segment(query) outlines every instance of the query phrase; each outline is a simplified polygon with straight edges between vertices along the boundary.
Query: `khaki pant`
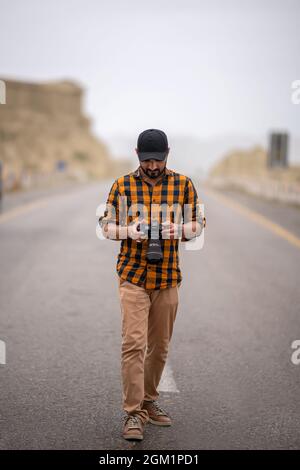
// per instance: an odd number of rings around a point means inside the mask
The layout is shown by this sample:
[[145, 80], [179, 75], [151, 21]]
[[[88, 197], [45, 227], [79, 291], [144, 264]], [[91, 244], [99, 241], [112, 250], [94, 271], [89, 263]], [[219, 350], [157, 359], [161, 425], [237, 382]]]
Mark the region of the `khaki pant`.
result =
[[148, 411], [142, 407], [143, 401], [157, 400], [159, 393], [157, 389], [166, 362], [169, 344], [172, 334], [179, 301], [179, 288], [181, 283], [176, 286], [158, 290], [151, 289], [149, 290], [119, 278], [119, 294], [122, 318], [121, 370], [123, 389], [123, 410], [129, 414], [138, 414], [145, 423], [148, 419]]

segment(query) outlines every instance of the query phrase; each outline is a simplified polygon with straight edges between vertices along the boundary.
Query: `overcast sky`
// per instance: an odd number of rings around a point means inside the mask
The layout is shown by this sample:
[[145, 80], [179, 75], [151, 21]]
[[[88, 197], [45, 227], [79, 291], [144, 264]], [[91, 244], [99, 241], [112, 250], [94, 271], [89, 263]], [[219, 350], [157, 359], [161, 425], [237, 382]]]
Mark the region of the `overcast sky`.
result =
[[85, 111], [93, 118], [95, 132], [112, 143], [115, 135], [136, 135], [146, 128], [157, 127], [169, 133], [192, 134], [204, 139], [231, 134], [243, 134], [262, 135], [272, 128], [286, 129], [293, 134], [300, 134], [300, 106], [291, 103], [291, 82], [300, 78], [300, 0], [154, 0], [150, 1], [138, 0], [107, 1], [95, 0], [0, 0], [1, 25], [0, 32], [0, 75], [25, 80], [75, 79], [86, 88]]

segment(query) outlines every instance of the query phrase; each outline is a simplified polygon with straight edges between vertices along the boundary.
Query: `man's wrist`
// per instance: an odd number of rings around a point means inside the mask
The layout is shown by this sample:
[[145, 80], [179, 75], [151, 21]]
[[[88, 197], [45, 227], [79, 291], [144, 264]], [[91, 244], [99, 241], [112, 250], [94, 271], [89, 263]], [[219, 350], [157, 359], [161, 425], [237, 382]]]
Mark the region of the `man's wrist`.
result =
[[115, 224], [116, 223], [108, 223], [104, 228], [105, 235], [104, 236], [109, 239], [115, 240], [119, 240], [126, 239], [128, 236], [128, 227]]

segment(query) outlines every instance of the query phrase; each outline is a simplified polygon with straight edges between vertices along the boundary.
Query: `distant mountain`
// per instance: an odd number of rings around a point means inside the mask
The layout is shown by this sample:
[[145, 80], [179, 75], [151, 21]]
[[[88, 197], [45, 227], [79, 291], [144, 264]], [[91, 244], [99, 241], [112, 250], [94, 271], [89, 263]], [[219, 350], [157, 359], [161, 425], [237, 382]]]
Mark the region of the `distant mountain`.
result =
[[[177, 135], [168, 134], [170, 150], [168, 161], [168, 167], [184, 174], [201, 176], [205, 177], [212, 166], [218, 161], [223, 159], [228, 152], [239, 150], [247, 150], [255, 146], [260, 146], [267, 149], [268, 143], [268, 134], [264, 135], [232, 135], [218, 136], [207, 139], [202, 139], [193, 135]], [[133, 161], [133, 167], [138, 166], [138, 159], [134, 149], [136, 145], [137, 136], [118, 135], [106, 137], [101, 135], [101, 140], [104, 140], [110, 151], [115, 158], [126, 158]], [[300, 137], [294, 137], [290, 139], [290, 143], [289, 162], [300, 162]]]
[[170, 142], [172, 143], [172, 148], [170, 148], [170, 155], [169, 159], [171, 168], [172, 166], [171, 161], [175, 163], [173, 165], [180, 171], [198, 175], [200, 172], [203, 177], [207, 175], [209, 169], [219, 160], [221, 160], [228, 151], [237, 148], [246, 148], [258, 144], [258, 143], [263, 144], [263, 139], [255, 137], [243, 136], [222, 136], [205, 140], [192, 136], [175, 136], [170, 138]]
[[65, 175], [74, 179], [101, 178], [112, 177], [117, 171], [116, 164], [110, 157], [108, 149], [101, 140], [95, 137], [91, 131], [91, 121], [84, 113], [82, 107], [83, 90], [77, 83], [69, 81], [58, 81], [37, 83], [27, 82], [5, 78], [6, 92], [6, 103], [0, 105], [0, 158], [3, 168], [3, 185], [5, 190], [10, 190], [38, 184], [46, 184], [46, 181], [56, 180]]

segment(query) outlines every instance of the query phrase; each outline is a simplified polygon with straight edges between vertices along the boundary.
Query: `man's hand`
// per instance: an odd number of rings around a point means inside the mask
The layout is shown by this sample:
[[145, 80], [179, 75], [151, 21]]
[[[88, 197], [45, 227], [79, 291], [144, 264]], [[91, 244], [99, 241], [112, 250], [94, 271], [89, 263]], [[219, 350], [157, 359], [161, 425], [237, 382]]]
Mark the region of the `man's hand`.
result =
[[145, 219], [139, 220], [138, 219], [128, 226], [128, 237], [134, 240], [139, 243], [140, 243], [147, 238], [147, 234], [145, 234], [137, 229], [140, 223], [146, 223], [146, 221]]
[[183, 239], [181, 238], [191, 239], [200, 235], [202, 230], [200, 224], [194, 221], [183, 224], [179, 224], [173, 223], [169, 221], [162, 222], [163, 229], [162, 230], [162, 237], [169, 239]]
[[161, 233], [162, 233], [163, 240], [164, 239], [175, 239], [181, 238], [182, 234], [182, 228], [181, 230], [182, 225], [180, 224], [173, 223], [169, 221], [166, 221], [161, 224], [163, 228]]

